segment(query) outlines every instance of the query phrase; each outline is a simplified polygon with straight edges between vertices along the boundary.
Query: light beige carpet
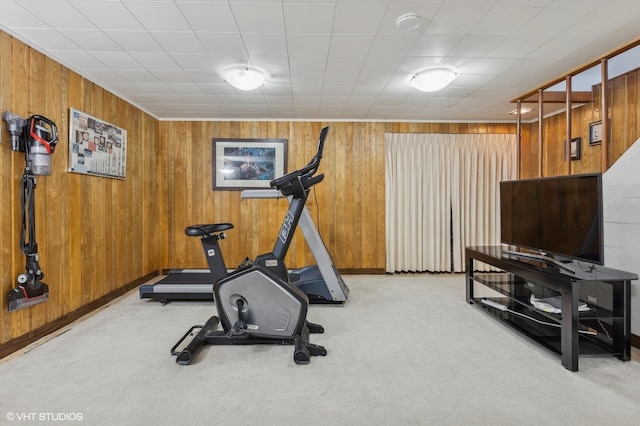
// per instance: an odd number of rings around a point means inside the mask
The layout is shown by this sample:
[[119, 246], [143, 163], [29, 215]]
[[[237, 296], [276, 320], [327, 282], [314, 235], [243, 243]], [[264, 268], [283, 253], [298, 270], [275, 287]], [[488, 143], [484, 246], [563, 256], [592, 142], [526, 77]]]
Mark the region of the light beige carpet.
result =
[[70, 327], [68, 331], [0, 364], [0, 424], [43, 424], [42, 416], [60, 415], [50, 424], [123, 425], [408, 425], [604, 425], [635, 425], [640, 417], [640, 365], [637, 361], [622, 362], [615, 358], [580, 358], [579, 372], [570, 372], [562, 367], [559, 357], [508, 328], [474, 306], [465, 303], [464, 275], [418, 275], [344, 276], [351, 292], [345, 306], [310, 306], [308, 320], [325, 325], [326, 334], [312, 335], [311, 342], [327, 346], [328, 356], [312, 358], [310, 365], [298, 366], [292, 360], [292, 346], [206, 346], [191, 366], [179, 366], [168, 351], [191, 325], [203, 322], [215, 312], [213, 302], [174, 302], [164, 306], [154, 301], [139, 299], [136, 291]]

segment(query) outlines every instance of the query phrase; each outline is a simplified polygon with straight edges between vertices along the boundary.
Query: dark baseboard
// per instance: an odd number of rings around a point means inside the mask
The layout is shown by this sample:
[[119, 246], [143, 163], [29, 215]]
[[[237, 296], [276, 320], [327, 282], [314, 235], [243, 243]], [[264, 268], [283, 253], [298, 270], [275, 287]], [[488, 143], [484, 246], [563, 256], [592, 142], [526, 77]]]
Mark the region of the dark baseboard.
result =
[[85, 315], [103, 306], [153, 278], [159, 274], [159, 272], [154, 272], [129, 283], [124, 286], [85, 305], [76, 310], [65, 315], [26, 334], [11, 340], [0, 345], [0, 359], [1, 359], [56, 331], [73, 322]]
[[640, 336], [639, 336], [632, 334], [631, 335], [631, 344], [633, 347], [640, 348]]
[[[342, 269], [339, 269], [339, 273], [343, 275], [384, 275], [385, 273], [384, 269], [380, 268], [346, 268]], [[182, 269], [182, 268], [176, 268], [172, 269], [164, 269], [158, 272], [160, 274], [165, 275], [176, 269]], [[188, 270], [190, 268], [183, 268]]]
[[378, 268], [345, 268], [343, 269], [339, 269], [339, 273], [343, 275], [384, 275], [385, 273], [384, 269]]

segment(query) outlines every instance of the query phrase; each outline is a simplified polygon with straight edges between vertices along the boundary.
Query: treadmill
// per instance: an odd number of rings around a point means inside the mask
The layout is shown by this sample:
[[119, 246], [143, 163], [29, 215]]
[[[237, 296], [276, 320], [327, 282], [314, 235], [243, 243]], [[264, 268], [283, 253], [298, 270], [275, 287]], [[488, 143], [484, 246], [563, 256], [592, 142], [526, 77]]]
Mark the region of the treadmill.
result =
[[[297, 287], [307, 295], [311, 304], [343, 304], [347, 299], [349, 290], [336, 268], [324, 243], [305, 205], [298, 226], [303, 233], [306, 242], [317, 264], [289, 271], [289, 280], [291, 284]], [[166, 277], [152, 284], [146, 284], [139, 287], [140, 298], [147, 298], [156, 299], [163, 303], [170, 301], [213, 300], [213, 284], [222, 277], [214, 277], [210, 270], [198, 269], [178, 269], [170, 271]], [[256, 190], [244, 190], [241, 194], [241, 199], [260, 199], [279, 198], [284, 197], [278, 189], [258, 189]], [[222, 233], [220, 238], [225, 238]], [[291, 202], [291, 196], [287, 199]]]

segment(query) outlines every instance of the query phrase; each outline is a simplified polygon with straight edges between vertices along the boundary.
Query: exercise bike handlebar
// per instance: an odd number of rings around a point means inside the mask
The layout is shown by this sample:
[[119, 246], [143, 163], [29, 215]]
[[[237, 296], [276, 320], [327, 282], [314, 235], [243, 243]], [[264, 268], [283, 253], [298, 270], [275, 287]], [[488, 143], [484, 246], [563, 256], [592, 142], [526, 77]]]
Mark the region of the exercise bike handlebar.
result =
[[[318, 170], [322, 156], [325, 141], [329, 128], [330, 127], [324, 127], [321, 131], [318, 142], [318, 147], [316, 153], [309, 163], [302, 168], [289, 173], [270, 182], [270, 187], [282, 190], [286, 185], [290, 185], [293, 180], [297, 178], [311, 178]], [[305, 185], [307, 188], [312, 185]]]

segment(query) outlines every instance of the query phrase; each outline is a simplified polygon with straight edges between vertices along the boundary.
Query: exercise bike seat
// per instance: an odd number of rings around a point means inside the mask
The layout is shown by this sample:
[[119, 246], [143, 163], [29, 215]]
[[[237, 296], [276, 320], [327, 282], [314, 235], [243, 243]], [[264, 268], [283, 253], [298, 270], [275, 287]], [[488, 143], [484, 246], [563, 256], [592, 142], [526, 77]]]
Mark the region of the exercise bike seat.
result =
[[185, 234], [189, 236], [206, 236], [221, 232], [233, 228], [233, 224], [229, 223], [217, 223], [215, 224], [200, 224], [188, 226], [185, 230]]

